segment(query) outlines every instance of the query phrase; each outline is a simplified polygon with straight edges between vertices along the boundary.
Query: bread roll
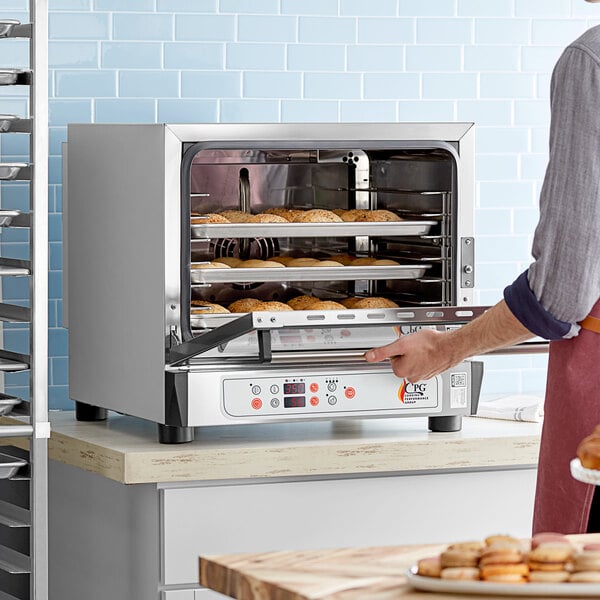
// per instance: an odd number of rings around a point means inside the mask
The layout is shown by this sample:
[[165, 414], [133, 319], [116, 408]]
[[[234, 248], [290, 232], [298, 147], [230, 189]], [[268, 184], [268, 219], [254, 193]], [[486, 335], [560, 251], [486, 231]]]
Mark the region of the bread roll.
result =
[[241, 259], [234, 257], [218, 257], [220, 258], [216, 258], [211, 262], [214, 263], [221, 263], [233, 268], [239, 265], [242, 261]]
[[319, 262], [317, 259], [305, 257], [306, 258], [298, 258], [291, 260], [293, 261], [288, 262], [287, 267], [310, 267], [314, 266]]
[[366, 209], [352, 209], [345, 212], [341, 217], [343, 221], [348, 222], [355, 222], [358, 218], [358, 217], [366, 214], [372, 212]]
[[190, 268], [195, 270], [198, 269], [210, 269], [229, 268], [228, 266], [222, 263], [204, 262], [199, 263], [191, 263]]
[[347, 209], [333, 209], [332, 212], [338, 216], [343, 220], [343, 216], [347, 211], [348, 213]]
[[302, 295], [291, 299], [287, 302], [288, 306], [295, 310], [304, 310], [306, 306], [314, 303], [319, 301], [319, 299], [313, 296], [307, 295]]
[[235, 223], [242, 223], [247, 222], [252, 215], [248, 213], [238, 210], [226, 210], [220, 212], [219, 215], [224, 217], [230, 221], [228, 222]]
[[192, 308], [190, 313], [198, 315], [205, 314], [216, 314], [229, 313], [230, 311], [224, 307], [218, 304], [202, 301], [196, 300], [191, 301]]
[[251, 312], [259, 306], [263, 304], [260, 300], [252, 298], [245, 298], [235, 301], [229, 305], [229, 311], [232, 313], [242, 313]]
[[318, 301], [307, 305], [304, 310], [346, 310], [346, 307], [339, 303], [334, 301]]
[[289, 223], [292, 220], [293, 216], [296, 211], [287, 208], [281, 207], [272, 207], [262, 212], [261, 214], [266, 215], [274, 215], [278, 216], [282, 218]]
[[264, 302], [252, 310], [255, 311], [292, 311], [293, 309], [289, 306], [281, 302], [275, 301], [270, 301], [268, 302]]
[[267, 260], [274, 262], [277, 262], [285, 266], [286, 266], [293, 260], [295, 260], [294, 257], [288, 256], [279, 256], [275, 257], [272, 257]]
[[328, 260], [330, 260], [338, 262], [343, 265], [350, 265], [356, 257], [351, 256], [346, 254], [341, 254], [343, 255], [334, 255], [330, 256]]
[[354, 297], [350, 297], [339, 301], [341, 304], [350, 309], [354, 308], [354, 307], [358, 301], [359, 302], [362, 298]]
[[332, 212], [332, 211], [320, 209], [312, 209], [307, 211], [302, 212], [295, 221], [303, 223], [311, 223], [334, 222], [342, 222], [342, 219]]
[[266, 260], [262, 262], [264, 262], [263, 268], [283, 268], [286, 266], [281, 263], [276, 261]]
[[225, 215], [221, 214], [208, 213], [197, 217], [191, 217], [191, 223], [200, 225], [203, 224], [217, 224], [221, 223], [225, 224], [231, 222]]
[[373, 266], [390, 266], [397, 265], [400, 264], [396, 261], [392, 259], [378, 259], [373, 262]]
[[373, 265], [373, 264], [376, 260], [375, 258], [369, 257], [359, 257], [361, 258], [357, 258], [352, 261], [350, 266], [364, 266]]
[[330, 260], [322, 260], [317, 262], [318, 263], [313, 266], [318, 267], [339, 267], [343, 266], [342, 264], [336, 261]]
[[272, 214], [259, 214], [257, 215], [253, 215], [249, 217], [248, 222], [255, 223], [289, 223], [284, 217], [278, 215]]
[[356, 217], [355, 222], [392, 222], [403, 221], [399, 216], [392, 212], [387, 210], [374, 210], [372, 211], [366, 211], [365, 213], [361, 214]]
[[398, 308], [398, 305], [394, 302], [385, 298], [381, 297], [371, 297], [359, 299], [352, 307], [354, 309], [371, 309], [378, 308], [382, 309], [391, 308]]
[[264, 264], [265, 261], [258, 259], [251, 259], [247, 260], [244, 260], [239, 263], [236, 268], [262, 268]]

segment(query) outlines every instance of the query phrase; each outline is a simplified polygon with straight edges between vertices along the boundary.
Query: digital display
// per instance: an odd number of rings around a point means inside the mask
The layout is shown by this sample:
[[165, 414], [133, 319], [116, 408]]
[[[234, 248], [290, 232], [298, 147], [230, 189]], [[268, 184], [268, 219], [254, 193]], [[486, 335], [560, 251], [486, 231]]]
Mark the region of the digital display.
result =
[[293, 382], [295, 383], [284, 383], [283, 388], [283, 395], [294, 394], [305, 394], [305, 384], [303, 383]]
[[305, 396], [289, 396], [284, 398], [284, 407], [288, 408], [291, 407], [306, 407], [306, 400]]

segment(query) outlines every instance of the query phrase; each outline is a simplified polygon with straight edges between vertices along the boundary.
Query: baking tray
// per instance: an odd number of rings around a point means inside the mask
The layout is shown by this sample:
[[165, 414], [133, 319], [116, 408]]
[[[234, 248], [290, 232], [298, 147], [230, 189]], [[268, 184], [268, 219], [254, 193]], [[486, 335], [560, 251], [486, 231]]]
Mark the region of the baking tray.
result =
[[20, 121], [20, 117], [13, 115], [0, 115], [0, 132], [9, 132], [12, 128], [16, 122]]
[[[407, 221], [398, 222], [324, 223], [238, 223], [216, 224], [191, 224], [191, 234], [193, 239], [238, 238], [273, 237], [323, 237], [364, 236], [416, 236], [428, 234], [432, 226], [437, 225], [438, 221], [429, 220], [423, 221]], [[196, 220], [200, 217], [192, 217]]]
[[23, 401], [19, 398], [8, 396], [0, 399], [0, 416], [5, 416], [11, 413], [14, 408]]
[[10, 37], [13, 31], [16, 26], [20, 25], [20, 21], [12, 19], [2, 19], [0, 22], [0, 38], [5, 38]]
[[29, 166], [27, 163], [0, 163], [0, 180], [12, 180], [17, 179], [21, 171]]
[[4, 210], [0, 209], [0, 227], [6, 226], [4, 227], [10, 226], [14, 218], [20, 216], [21, 212], [17, 210]]
[[24, 467], [28, 464], [26, 460], [17, 458], [4, 454], [0, 453], [0, 479], [8, 479], [14, 476], [20, 468]]
[[404, 279], [416, 279], [423, 276], [432, 265], [428, 264], [419, 264], [417, 265], [370, 266], [309, 267], [305, 268], [293, 267], [271, 268], [258, 268], [190, 269], [190, 278], [193, 285], [212, 283], [243, 283], [293, 281], [340, 281], [364, 279], [373, 280]]
[[445, 599], [447, 594], [463, 594], [483, 596], [511, 596], [520, 598], [529, 597], [555, 598], [560, 597], [570, 598], [585, 597], [600, 598], [600, 584], [594, 583], [529, 583], [517, 584], [482, 581], [451, 580], [417, 575], [417, 567], [413, 567], [405, 573], [408, 584], [417, 590], [443, 593]]
[[13, 85], [24, 84], [29, 82], [29, 72], [18, 69], [0, 69], [0, 85]]

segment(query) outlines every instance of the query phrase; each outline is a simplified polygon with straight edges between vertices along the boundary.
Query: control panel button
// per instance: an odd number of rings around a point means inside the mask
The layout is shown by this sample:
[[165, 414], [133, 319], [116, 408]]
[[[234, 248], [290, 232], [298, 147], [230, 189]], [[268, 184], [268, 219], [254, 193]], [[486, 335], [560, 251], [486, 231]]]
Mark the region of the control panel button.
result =
[[279, 391], [279, 386], [277, 385], [272, 385], [270, 388], [271, 393], [273, 394], [277, 394]]
[[256, 385], [254, 385], [251, 390], [254, 395], [257, 395], [261, 393], [261, 389], [260, 386]]
[[278, 407], [280, 403], [279, 399], [275, 398], [272, 398], [270, 402], [271, 407], [276, 408]]
[[314, 382], [310, 384], [309, 388], [312, 393], [314, 393], [318, 392], [319, 388], [319, 387], [318, 383]]
[[337, 402], [337, 398], [334, 396], [330, 396], [328, 399], [328, 403], [331, 405], [335, 405]]
[[345, 396], [350, 399], [355, 397], [356, 393], [355, 389], [353, 387], [349, 387], [345, 389]]
[[327, 387], [328, 391], [332, 392], [336, 390], [337, 389], [337, 385], [335, 383], [331, 382], [327, 384]]
[[317, 406], [319, 403], [319, 398], [315, 396], [314, 396], [310, 398], [310, 404], [313, 406]]
[[261, 399], [257, 398], [254, 398], [251, 403], [251, 405], [253, 409], [258, 410], [261, 408], [262, 408], [262, 403]]

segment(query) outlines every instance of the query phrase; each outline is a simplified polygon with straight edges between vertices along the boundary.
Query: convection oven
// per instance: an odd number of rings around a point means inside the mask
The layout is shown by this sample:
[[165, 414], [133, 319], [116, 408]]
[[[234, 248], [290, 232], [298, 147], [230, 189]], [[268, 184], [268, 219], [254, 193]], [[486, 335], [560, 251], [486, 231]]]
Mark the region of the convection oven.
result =
[[483, 364], [469, 360], [430, 380], [413, 383], [396, 378], [388, 364], [367, 364], [363, 352], [423, 327], [446, 328], [461, 326], [482, 311], [472, 306], [474, 279], [473, 199], [473, 132], [471, 124], [312, 124], [70, 125], [64, 152], [64, 321], [69, 330], [69, 386], [79, 419], [102, 419], [111, 410], [157, 422], [161, 442], [191, 441], [194, 427], [246, 423], [348, 418], [427, 417], [431, 431], [460, 430], [462, 416], [476, 412]]

